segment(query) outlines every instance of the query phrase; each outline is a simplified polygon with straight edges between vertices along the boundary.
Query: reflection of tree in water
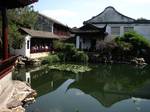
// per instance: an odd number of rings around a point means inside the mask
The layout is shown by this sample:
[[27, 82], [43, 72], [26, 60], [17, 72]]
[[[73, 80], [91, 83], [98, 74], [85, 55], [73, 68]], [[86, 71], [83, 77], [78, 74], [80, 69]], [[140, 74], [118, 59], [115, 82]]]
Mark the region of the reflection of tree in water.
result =
[[[115, 103], [124, 99], [126, 99], [132, 96], [138, 97], [149, 98], [147, 97], [150, 93], [150, 74], [149, 76], [150, 70], [148, 66], [143, 69], [140, 69], [136, 67], [128, 65], [100, 65], [92, 70], [91, 72], [88, 72], [80, 74], [71, 74], [68, 72], [53, 71], [46, 68], [35, 71], [30, 73], [31, 75], [31, 84], [32, 88], [36, 89], [38, 93], [38, 96], [42, 96], [45, 94], [53, 91], [60, 87], [67, 79], [75, 79], [76, 81], [69, 86], [68, 89], [72, 88], [76, 88], [90, 95], [98, 100], [102, 104], [106, 107], [108, 107]], [[147, 85], [148, 87], [145, 86]]]
[[149, 86], [150, 84], [149, 67], [144, 69], [144, 72], [139, 72], [139, 69], [132, 67], [134, 66], [126, 65], [100, 65], [98, 68], [90, 72], [83, 74], [79, 81], [74, 83], [71, 86], [70, 84], [70, 88], [77, 88], [94, 97], [102, 103], [103, 105], [108, 106], [109, 106], [115, 102], [117, 102], [123, 99], [129, 98], [129, 97], [133, 96], [138, 97], [149, 98], [150, 90], [150, 88], [146, 88], [141, 90], [141, 88], [145, 87], [147, 85]]
[[[32, 72], [31, 75], [33, 77], [38, 76], [37, 78], [33, 79], [32, 80], [32, 85], [31, 83], [32, 88], [33, 88], [38, 91], [38, 96], [40, 96], [56, 89], [65, 81], [70, 78], [74, 78], [75, 77], [74, 74], [69, 74], [71, 73], [66, 74], [66, 72], [64, 72], [49, 70], [47, 68], [47, 73], [45, 73], [46, 69], [42, 70], [41, 70], [34, 72]], [[43, 73], [43, 74], [41, 73], [42, 71]]]
[[30, 74], [31, 86], [31, 87], [37, 91], [38, 95], [39, 96], [40, 96], [54, 90], [59, 87], [62, 83], [68, 79], [72, 78], [73, 80], [75, 77], [75, 75], [68, 72], [69, 73], [57, 71], [48, 69], [47, 67], [41, 67], [41, 68], [25, 69], [19, 69], [15, 71], [13, 75], [14, 79], [20, 80], [22, 81], [26, 81], [26, 73], [28, 72]]

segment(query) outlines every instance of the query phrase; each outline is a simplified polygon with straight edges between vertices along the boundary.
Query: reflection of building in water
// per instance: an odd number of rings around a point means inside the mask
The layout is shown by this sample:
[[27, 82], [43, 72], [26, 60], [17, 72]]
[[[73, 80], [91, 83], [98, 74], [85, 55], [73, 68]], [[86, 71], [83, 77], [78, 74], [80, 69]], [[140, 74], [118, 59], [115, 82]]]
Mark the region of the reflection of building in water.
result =
[[[99, 102], [105, 107], [110, 107], [115, 104], [126, 99], [128, 99], [132, 97], [145, 98], [149, 99], [150, 97], [149, 95], [150, 93], [149, 75], [142, 75], [142, 77], [136, 74], [136, 70], [130, 67], [126, 68], [123, 64], [123, 68], [120, 64], [119, 66], [103, 66], [100, 68], [96, 70], [94, 70], [90, 72], [79, 74], [69, 74], [65, 72], [55, 71], [48, 70], [47, 68], [42, 69], [38, 69], [30, 71], [29, 73], [25, 71], [24, 80], [30, 82], [33, 89], [37, 90], [38, 94], [38, 98], [44, 96], [49, 93], [51, 93], [61, 87], [63, 86], [61, 86], [66, 80], [71, 79], [75, 79], [75, 82], [72, 82], [68, 87], [66, 92], [68, 91], [70, 92], [75, 90], [81, 91], [85, 93], [95, 99]], [[129, 72], [130, 70], [130, 74], [128, 74]]]
[[[44, 95], [45, 94], [56, 89], [57, 88], [66, 80], [72, 77], [73, 78], [75, 78], [75, 74], [66, 75], [66, 73], [64, 72], [56, 71], [52, 71], [48, 69], [43, 67], [44, 68], [37, 68], [30, 70], [27, 71], [26, 69], [22, 69], [18, 70], [17, 75], [15, 75], [15, 79], [22, 80], [20, 81], [25, 81], [29, 83], [33, 89], [34, 89], [38, 92], [38, 96]], [[79, 77], [80, 76], [76, 77], [78, 79]]]
[[[150, 95], [149, 97], [150, 91], [150, 83], [146, 83], [149, 82], [149, 79], [144, 79], [146, 80], [141, 79], [140, 82], [136, 82], [138, 79], [130, 77], [130, 81], [129, 78], [127, 81], [128, 76], [124, 75], [112, 75], [114, 74], [109, 75], [107, 73], [104, 77], [100, 72], [96, 72], [100, 74], [97, 77], [91, 74], [97, 74], [92, 71], [92, 73], [80, 74], [78, 79], [80, 79], [69, 86], [69, 89], [75, 88], [79, 89], [95, 98], [102, 104], [106, 107], [109, 107], [116, 103], [125, 99], [127, 99], [133, 97], [150, 99]], [[108, 72], [111, 73], [111, 70]], [[108, 78], [108, 76], [109, 76], [111, 77]], [[102, 70], [101, 72], [103, 72]], [[107, 79], [106, 77], [107, 76]]]
[[30, 72], [26, 72], [26, 75], [25, 73], [26, 80], [25, 81], [30, 84], [31, 84], [31, 79]]

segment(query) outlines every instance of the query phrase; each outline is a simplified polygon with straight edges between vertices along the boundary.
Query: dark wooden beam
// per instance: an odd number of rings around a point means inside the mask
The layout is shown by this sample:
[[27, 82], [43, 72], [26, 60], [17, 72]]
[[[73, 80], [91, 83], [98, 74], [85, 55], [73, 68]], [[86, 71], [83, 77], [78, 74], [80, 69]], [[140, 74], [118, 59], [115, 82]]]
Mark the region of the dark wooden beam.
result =
[[3, 60], [7, 59], [8, 57], [8, 25], [7, 14], [6, 16], [7, 12], [6, 8], [4, 8], [1, 10], [2, 14], [1, 12], [2, 16], [2, 42], [3, 48], [2, 46], [3, 50], [3, 54], [2, 52], [3, 56]]
[[23, 7], [31, 4], [38, 1], [39, 0], [0, 0], [0, 8], [3, 8], [4, 7], [8, 9], [17, 8]]

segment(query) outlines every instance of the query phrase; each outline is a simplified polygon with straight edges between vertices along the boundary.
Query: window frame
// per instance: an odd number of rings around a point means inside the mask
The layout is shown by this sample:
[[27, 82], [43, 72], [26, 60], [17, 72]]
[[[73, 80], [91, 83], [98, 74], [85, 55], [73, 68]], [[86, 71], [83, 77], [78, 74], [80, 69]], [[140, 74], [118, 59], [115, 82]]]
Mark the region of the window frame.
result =
[[[114, 26], [114, 27], [111, 27], [111, 35], [120, 35], [121, 31], [120, 31], [120, 26]], [[116, 29], [118, 29], [116, 30]], [[118, 31], [117, 30], [118, 30]]]

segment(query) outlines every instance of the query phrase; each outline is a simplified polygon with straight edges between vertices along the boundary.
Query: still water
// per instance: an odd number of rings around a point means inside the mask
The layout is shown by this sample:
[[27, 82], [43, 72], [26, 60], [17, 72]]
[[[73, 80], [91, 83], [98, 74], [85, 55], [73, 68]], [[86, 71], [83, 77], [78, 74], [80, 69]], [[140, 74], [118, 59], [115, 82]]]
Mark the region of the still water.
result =
[[14, 76], [18, 79], [26, 81], [30, 83], [33, 89], [35, 89], [38, 93], [36, 100], [36, 102], [26, 107], [26, 112], [150, 112], [150, 66], [148, 66], [141, 68], [129, 65], [100, 65], [98, 66], [94, 66], [92, 71], [80, 74], [75, 74], [68, 72], [53, 71], [43, 67], [39, 68], [29, 69], [19, 69]]

